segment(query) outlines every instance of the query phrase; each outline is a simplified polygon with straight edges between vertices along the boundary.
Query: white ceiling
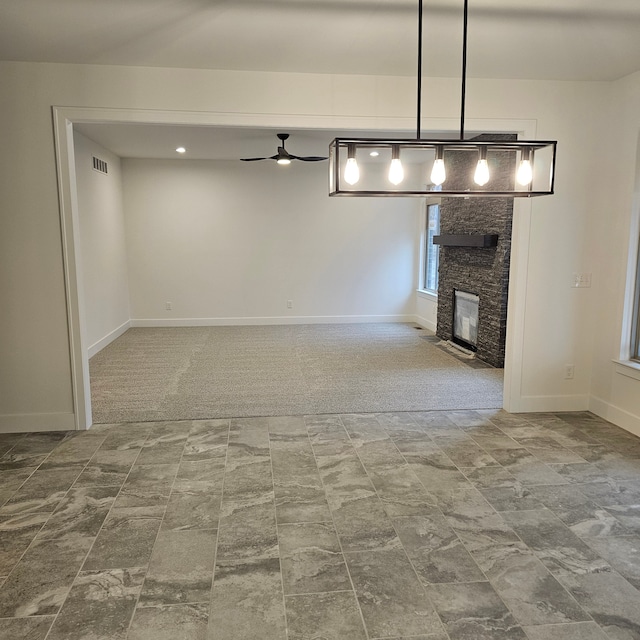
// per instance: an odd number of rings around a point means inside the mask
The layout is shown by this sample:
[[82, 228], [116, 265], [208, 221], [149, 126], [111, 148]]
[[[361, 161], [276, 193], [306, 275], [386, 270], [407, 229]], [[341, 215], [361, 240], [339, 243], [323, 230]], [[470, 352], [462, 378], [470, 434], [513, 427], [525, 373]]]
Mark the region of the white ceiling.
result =
[[[327, 156], [329, 144], [335, 137], [354, 137], [354, 131], [334, 130], [266, 129], [201, 126], [142, 124], [74, 123], [74, 129], [123, 158], [179, 159], [202, 160], [236, 160], [249, 157], [268, 157], [276, 154], [280, 141], [276, 136], [277, 132], [290, 133], [290, 138], [285, 142], [287, 151], [298, 156]], [[358, 131], [356, 136], [372, 138], [412, 138], [414, 132], [404, 132]], [[423, 137], [451, 138], [456, 136], [455, 132], [423, 132]], [[180, 146], [186, 147], [186, 153], [178, 154], [175, 149]]]
[[[246, 70], [258, 70], [324, 73], [414, 75], [416, 67], [416, 0], [187, 0], [0, 0], [0, 60], [12, 60]], [[610, 80], [640, 70], [640, 0], [470, 0], [469, 45], [469, 77]], [[425, 76], [459, 77], [460, 65], [462, 0], [425, 0]]]
[[[417, 0], [0, 0], [0, 60], [9, 60], [320, 73], [416, 75], [417, 36]], [[472, 77], [577, 80], [612, 80], [640, 70], [640, 0], [470, 0], [468, 76]], [[175, 148], [180, 145], [187, 147], [186, 159], [227, 159], [274, 155], [277, 147], [276, 130], [146, 125], [84, 124], [76, 128], [121, 157], [176, 158]], [[460, 77], [463, 0], [424, 0], [424, 76]], [[297, 155], [326, 155], [330, 140], [337, 136], [349, 137], [353, 132], [291, 131], [287, 149]], [[364, 137], [380, 137], [386, 134], [361, 132]]]

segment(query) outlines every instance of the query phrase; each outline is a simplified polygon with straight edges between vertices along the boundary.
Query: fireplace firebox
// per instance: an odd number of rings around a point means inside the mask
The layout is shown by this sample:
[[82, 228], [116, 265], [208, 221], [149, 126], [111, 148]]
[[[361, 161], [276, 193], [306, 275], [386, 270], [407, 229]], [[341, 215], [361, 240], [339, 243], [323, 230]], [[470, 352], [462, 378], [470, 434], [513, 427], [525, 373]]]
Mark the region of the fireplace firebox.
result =
[[454, 289], [453, 318], [453, 326], [452, 339], [456, 344], [473, 351], [477, 351], [478, 330], [479, 296], [470, 292]]

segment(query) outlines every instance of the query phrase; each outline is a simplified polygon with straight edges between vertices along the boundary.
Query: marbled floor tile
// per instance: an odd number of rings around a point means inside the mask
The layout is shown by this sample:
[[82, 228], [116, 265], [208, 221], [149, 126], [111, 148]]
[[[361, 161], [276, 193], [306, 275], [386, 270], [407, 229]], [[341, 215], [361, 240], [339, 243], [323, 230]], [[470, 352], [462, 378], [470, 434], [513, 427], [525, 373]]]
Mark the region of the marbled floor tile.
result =
[[518, 535], [540, 559], [547, 568], [557, 577], [574, 574], [580, 575], [584, 574], [610, 571], [610, 566], [597, 554], [560, 521], [554, 514], [547, 510], [521, 512], [506, 512], [501, 515]]
[[181, 461], [173, 486], [173, 491], [178, 492], [204, 492], [221, 490], [223, 485], [225, 463], [224, 459], [216, 458], [205, 459], [207, 460], [195, 461]]
[[149, 566], [140, 597], [140, 606], [202, 602], [209, 602], [212, 581], [217, 531], [213, 530], [191, 530], [189, 531], [161, 531], [154, 546]]
[[21, 440], [27, 436], [23, 433], [7, 433], [5, 434], [0, 434], [0, 458], [6, 454]]
[[373, 495], [354, 500], [346, 500], [339, 506], [330, 505], [335, 525], [342, 547], [344, 551], [354, 551], [371, 549], [392, 548], [398, 547], [400, 543], [391, 521], [388, 517], [381, 502], [377, 496]]
[[85, 465], [91, 458], [99, 447], [107, 434], [100, 434], [96, 437], [84, 437], [84, 433], [79, 436], [64, 442], [55, 449], [45, 460], [41, 465], [40, 469], [63, 467], [71, 465]]
[[458, 427], [449, 416], [447, 412], [437, 411], [428, 411], [424, 412], [409, 412], [412, 418], [417, 426], [433, 430], [458, 428]]
[[539, 460], [525, 449], [498, 449], [492, 451], [492, 455], [497, 461], [523, 484], [527, 485], [562, 484], [568, 482], [556, 473], [547, 465]]
[[615, 640], [638, 640], [640, 636], [640, 592], [614, 571], [578, 575], [567, 575], [562, 577], [561, 581], [579, 603], [605, 631], [608, 638]]
[[10, 618], [0, 619], [0, 637], [10, 640], [44, 640], [54, 620], [54, 616], [42, 616], [44, 617], [20, 618]]
[[0, 472], [28, 468], [36, 468], [45, 460], [48, 455], [47, 453], [28, 452], [20, 453], [14, 453], [13, 449], [1, 458], [0, 459]]
[[518, 540], [517, 535], [503, 520], [476, 489], [469, 487], [453, 492], [441, 500], [440, 507], [446, 518], [448, 523], [454, 530], [469, 552], [480, 550], [497, 545], [507, 544]]
[[406, 465], [406, 461], [394, 443], [390, 438], [385, 437], [385, 439], [372, 441], [363, 441], [355, 444], [355, 450], [361, 462], [367, 471], [378, 470], [393, 469], [397, 467]]
[[586, 445], [574, 446], [570, 448], [579, 455], [586, 461], [590, 463], [611, 459], [621, 459], [621, 454], [611, 447], [604, 444], [590, 445]]
[[136, 465], [175, 464], [180, 462], [185, 446], [187, 439], [185, 435], [179, 434], [181, 437], [175, 437], [168, 435], [163, 435], [153, 439], [153, 431], [147, 440], [143, 445], [135, 462]]
[[0, 589], [0, 617], [24, 617], [36, 615], [52, 615], [58, 612], [79, 569], [90, 547], [91, 540], [74, 540], [70, 543], [66, 541], [50, 540], [33, 542]]
[[579, 537], [592, 536], [628, 535], [630, 532], [615, 518], [605, 510], [589, 500], [585, 495], [580, 492], [580, 486], [566, 485], [556, 486], [555, 485], [533, 487], [532, 491], [542, 504], [552, 511]]
[[273, 475], [275, 479], [285, 478], [295, 476], [306, 476], [317, 472], [317, 466], [313, 452], [306, 436], [305, 441], [298, 446], [294, 447], [290, 446], [286, 448], [282, 448], [278, 445], [272, 446], [271, 455], [271, 461], [273, 469]]
[[84, 571], [107, 569], [126, 568], [144, 566], [148, 564], [151, 553], [164, 513], [164, 507], [114, 509], [104, 523], [83, 566]]
[[419, 577], [424, 584], [481, 581], [486, 579], [453, 530], [440, 513], [434, 513], [428, 516], [401, 517], [394, 519], [393, 523], [401, 542]]
[[134, 465], [131, 470], [116, 500], [115, 507], [131, 507], [161, 505], [166, 505], [170, 494], [172, 485], [178, 469], [178, 464], [163, 464], [153, 465]]
[[275, 509], [272, 498], [262, 503], [244, 505], [227, 503], [223, 502], [218, 532], [217, 557], [223, 560], [233, 560], [277, 557], [278, 553], [276, 525], [275, 520]]
[[104, 449], [100, 448], [94, 455], [75, 482], [75, 487], [94, 486], [121, 486], [125, 481], [138, 455], [138, 450], [134, 449], [116, 450]]
[[278, 536], [284, 589], [285, 595], [347, 590], [352, 587], [335, 530], [332, 524], [303, 523], [278, 526]]
[[403, 412], [390, 412], [376, 413], [375, 416], [379, 424], [388, 430], [392, 430], [396, 428], [401, 428], [409, 426], [418, 425], [414, 413], [402, 411]]
[[526, 625], [553, 624], [584, 621], [590, 618], [545, 567], [537, 557], [522, 543], [515, 543], [508, 545], [498, 546], [473, 555], [494, 588], [511, 611], [519, 624]]
[[69, 594], [47, 638], [51, 640], [123, 640], [127, 637], [127, 632], [144, 578], [144, 568], [131, 568], [100, 571], [82, 572], [76, 578]]
[[0, 517], [0, 575], [5, 576], [9, 574], [47, 520], [50, 514], [24, 514], [7, 517]]
[[607, 637], [600, 626], [594, 622], [583, 622], [579, 623], [550, 625], [543, 625], [532, 627], [524, 627], [529, 640], [607, 640]]
[[0, 506], [6, 503], [27, 479], [36, 469], [36, 467], [27, 467], [23, 468], [0, 471]]
[[591, 538], [585, 538], [587, 544], [635, 587], [640, 590], [640, 536], [629, 535], [631, 536]]
[[289, 596], [285, 598], [288, 628], [288, 640], [346, 640], [366, 640], [367, 636], [363, 624], [360, 611], [353, 591], [331, 593]]
[[[374, 414], [342, 414], [340, 417], [345, 428], [351, 440], [356, 446], [361, 445], [366, 442], [373, 442], [379, 440], [388, 440], [389, 436], [385, 427], [381, 425]], [[393, 429], [395, 425], [387, 423], [387, 428]], [[415, 427], [412, 419], [411, 424]]]
[[305, 423], [316, 458], [329, 455], [338, 455], [347, 451], [353, 451], [353, 446], [339, 416], [321, 416], [305, 416]]
[[558, 464], [567, 464], [580, 463], [584, 462], [583, 458], [574, 451], [568, 448], [558, 447], [539, 447], [527, 447], [527, 450], [535, 456], [539, 460], [549, 465]]
[[[386, 640], [449, 640], [447, 635], [444, 631], [439, 633], [424, 635], [415, 636], [407, 637], [408, 636], [389, 638], [383, 638]], [[374, 640], [383, 640], [383, 639], [371, 639]]]
[[140, 423], [138, 424], [128, 424], [111, 428], [106, 432], [106, 436], [100, 447], [101, 451], [112, 450], [124, 451], [127, 450], [140, 450], [152, 429], [152, 423]]
[[640, 534], [640, 504], [635, 505], [626, 505], [610, 506], [605, 508], [605, 511], [614, 517], [623, 524], [623, 525], [630, 533]]
[[181, 638], [192, 640], [206, 640], [208, 619], [208, 604], [196, 603], [198, 604], [173, 605], [153, 607], [138, 607], [130, 628], [127, 640], [174, 640]]
[[182, 460], [186, 461], [203, 460], [213, 458], [225, 458], [229, 432], [229, 420], [205, 420], [194, 422], [188, 436], [183, 453]]
[[488, 582], [462, 584], [442, 585], [428, 588], [428, 592], [451, 640], [526, 640], [526, 636], [498, 595]]
[[67, 535], [71, 539], [82, 537], [92, 538], [96, 537], [112, 505], [119, 490], [119, 487], [87, 487], [87, 488], [71, 488], [39, 534], [38, 539], [57, 539]]
[[458, 467], [478, 467], [497, 466], [498, 462], [487, 452], [469, 437], [465, 436], [462, 438], [446, 436], [433, 436], [434, 441], [454, 464]]
[[447, 411], [446, 414], [451, 420], [455, 424], [460, 427], [472, 427], [485, 425], [488, 420], [489, 419], [477, 411], [471, 410], [459, 410], [455, 411]]
[[331, 520], [331, 516], [322, 484], [318, 475], [296, 477], [286, 480], [276, 480], [274, 484], [276, 517], [279, 524], [288, 523], [313, 522], [326, 522]]
[[433, 607], [414, 571], [403, 549], [392, 549], [349, 553], [345, 556], [369, 637], [377, 637], [427, 634], [442, 631], [442, 627]]
[[[498, 433], [490, 434], [481, 431], [477, 433], [473, 431], [467, 431], [468, 434], [477, 444], [490, 453], [493, 449], [516, 449], [521, 448], [520, 444], [498, 429]], [[484, 429], [484, 427], [478, 429]]]
[[356, 498], [360, 495], [369, 495], [373, 493], [373, 486], [355, 451], [340, 455], [324, 456], [318, 460], [319, 473], [325, 487], [330, 507], [333, 506], [334, 498], [340, 502], [345, 495]]
[[481, 493], [496, 511], [530, 510], [543, 507], [540, 502], [533, 495], [530, 488], [525, 486], [502, 467], [486, 467], [478, 469], [461, 469], [470, 481]]
[[72, 466], [60, 469], [36, 470], [13, 495], [11, 499], [0, 509], [0, 515], [12, 515], [24, 513], [38, 513], [53, 512], [82, 470], [82, 466]]
[[436, 508], [436, 498], [428, 492], [408, 465], [404, 464], [399, 467], [376, 469], [369, 472], [369, 476], [387, 514], [391, 517], [418, 515], [430, 515]]
[[610, 480], [608, 482], [588, 483], [579, 485], [579, 490], [597, 504], [604, 507], [623, 505], [627, 505], [631, 506], [640, 505], [640, 482], [634, 483], [623, 483]]
[[10, 452], [9, 454], [18, 456], [22, 454], [29, 456], [37, 454], [49, 454], [67, 439], [77, 436], [75, 432], [63, 431], [53, 431], [51, 432], [37, 432], [29, 433], [17, 443]]
[[595, 463], [595, 465], [604, 475], [621, 482], [631, 481], [640, 482], [640, 459], [620, 459], [618, 460], [606, 460]]
[[574, 484], [578, 483], [607, 482], [607, 474], [605, 473], [594, 464], [585, 461], [581, 463], [561, 464], [549, 464], [551, 469], [560, 475], [570, 483]]
[[162, 530], [217, 529], [219, 520], [222, 491], [210, 492], [203, 492], [199, 491], [191, 493], [187, 492], [172, 493], [168, 502], [162, 526]]
[[268, 418], [240, 418], [231, 420], [230, 425], [228, 445], [228, 454], [235, 458], [261, 456], [269, 456], [269, 445]]
[[302, 436], [307, 437], [307, 430], [303, 416], [275, 416], [267, 418], [268, 429], [270, 436]]
[[280, 568], [280, 562], [276, 557], [238, 562], [216, 560], [209, 618], [209, 628], [208, 639], [213, 640], [283, 640], [287, 638]]

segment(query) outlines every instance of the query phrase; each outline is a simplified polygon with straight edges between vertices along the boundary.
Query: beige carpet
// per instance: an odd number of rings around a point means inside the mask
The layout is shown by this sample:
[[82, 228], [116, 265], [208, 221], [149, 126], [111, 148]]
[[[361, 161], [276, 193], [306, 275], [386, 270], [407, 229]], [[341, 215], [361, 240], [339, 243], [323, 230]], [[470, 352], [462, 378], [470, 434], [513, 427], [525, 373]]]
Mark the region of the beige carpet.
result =
[[381, 324], [307, 325], [166, 328], [132, 328], [90, 360], [91, 385], [94, 422], [101, 423], [280, 415], [497, 408], [502, 406], [503, 370], [491, 368], [475, 369], [431, 341], [421, 339], [426, 333], [406, 324], [387, 323]]

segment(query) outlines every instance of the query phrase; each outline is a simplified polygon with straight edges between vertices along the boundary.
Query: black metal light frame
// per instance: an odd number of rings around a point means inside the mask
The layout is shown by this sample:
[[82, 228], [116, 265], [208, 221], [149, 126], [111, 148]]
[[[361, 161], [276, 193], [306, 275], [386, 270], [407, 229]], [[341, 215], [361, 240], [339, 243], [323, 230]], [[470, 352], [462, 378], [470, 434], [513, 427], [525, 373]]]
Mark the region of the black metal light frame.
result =
[[[418, 197], [432, 196], [467, 197], [534, 197], [554, 194], [557, 141], [528, 141], [524, 140], [506, 141], [465, 140], [465, 114], [468, 16], [468, 0], [464, 0], [460, 130], [459, 140], [421, 139], [421, 125], [423, 0], [418, 1], [417, 126], [415, 139], [357, 138], [334, 138], [329, 147], [329, 196]], [[490, 183], [484, 186], [476, 185], [470, 175], [467, 189], [446, 189], [446, 181], [438, 188], [427, 186], [421, 189], [405, 188], [400, 185], [377, 189], [361, 189], [347, 184], [341, 173], [342, 165], [341, 160], [348, 154], [354, 154], [357, 149], [384, 149], [388, 147], [393, 150], [416, 149], [428, 151], [433, 150], [441, 159], [447, 151], [456, 152], [471, 151], [479, 155], [494, 151], [512, 151], [529, 160], [533, 169], [536, 152], [551, 154], [544, 163], [549, 172], [541, 188], [533, 185], [541, 180], [534, 180], [527, 186], [505, 190], [492, 190]]]

